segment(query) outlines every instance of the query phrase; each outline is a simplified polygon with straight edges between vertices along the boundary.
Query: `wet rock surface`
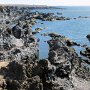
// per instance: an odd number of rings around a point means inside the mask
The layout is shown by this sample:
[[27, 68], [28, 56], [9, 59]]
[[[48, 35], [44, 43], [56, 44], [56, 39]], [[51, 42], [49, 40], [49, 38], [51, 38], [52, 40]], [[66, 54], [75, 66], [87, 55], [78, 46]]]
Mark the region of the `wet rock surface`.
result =
[[86, 47], [85, 50], [86, 51], [80, 51], [80, 54], [84, 56], [89, 59], [90, 59], [90, 47]]
[[86, 36], [89, 41], [90, 39], [90, 34], [89, 34]]
[[[52, 13], [42, 13], [36, 12], [32, 13], [29, 11], [30, 9], [29, 7], [25, 8], [21, 7], [22, 8], [14, 7], [0, 7], [0, 13], [2, 13], [5, 17], [6, 14], [8, 19], [2, 20], [3, 22], [0, 27], [1, 27], [0, 32], [0, 60], [6, 63], [5, 64], [3, 67], [2, 62], [0, 62], [0, 89], [3, 90], [90, 90], [90, 86], [89, 88], [90, 82], [90, 68], [86, 66], [88, 66], [90, 62], [87, 60], [85, 61], [78, 57], [77, 53], [75, 51], [71, 46], [77, 45], [75, 46], [81, 46], [75, 42], [72, 41], [64, 36], [56, 34], [57, 33], [52, 33], [46, 34], [51, 37], [51, 40], [47, 41], [47, 42], [49, 45], [49, 51], [47, 59], [40, 60], [39, 57], [39, 48], [38, 41], [34, 36], [31, 27], [38, 22], [36, 22], [36, 19], [44, 20], [42, 21], [62, 20], [70, 20], [70, 18], [62, 17], [53, 16], [55, 15]], [[36, 28], [36, 32], [42, 31], [41, 30], [41, 28]], [[86, 50], [89, 54], [90, 50], [89, 47], [88, 49], [87, 47]], [[86, 86], [85, 89], [83, 86]], [[3, 25], [4, 23], [4, 27]], [[83, 84], [84, 81], [84, 85]]]
[[36, 14], [32, 16], [35, 17], [37, 19], [39, 19], [43, 21], [47, 21], [60, 20], [70, 20], [70, 18], [61, 16], [62, 17], [55, 16], [54, 13], [46, 13], [48, 14], [44, 13], [34, 13]]

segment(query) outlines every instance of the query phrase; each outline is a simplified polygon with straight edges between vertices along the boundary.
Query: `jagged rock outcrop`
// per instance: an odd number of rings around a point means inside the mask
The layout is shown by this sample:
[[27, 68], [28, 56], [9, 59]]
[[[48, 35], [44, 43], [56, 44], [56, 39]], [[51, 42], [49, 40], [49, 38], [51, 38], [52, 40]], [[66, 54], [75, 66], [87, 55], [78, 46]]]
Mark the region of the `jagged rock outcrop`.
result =
[[[83, 82], [83, 79], [88, 80], [86, 81], [90, 80], [89, 73], [90, 70], [87, 68], [83, 67], [84, 62], [80, 61], [80, 59], [76, 53], [75, 50], [70, 47], [68, 47], [65, 41], [61, 35], [59, 36], [53, 36], [55, 37], [50, 40], [49, 39], [48, 43], [50, 47], [48, 57], [48, 59], [40, 60], [39, 60], [36, 58], [32, 59], [24, 56], [24, 59], [11, 61], [8, 65], [7, 67], [1, 69], [1, 71], [3, 71], [5, 82], [6, 83], [4, 87], [5, 89], [10, 90], [19, 90], [21, 89], [30, 90], [34, 89], [32, 90], [76, 90], [81, 88], [79, 87], [77, 87], [76, 84], [81, 77]], [[13, 53], [15, 54], [20, 52], [20, 50], [16, 49]], [[82, 82], [81, 83], [80, 81], [81, 85], [83, 85]], [[89, 84], [88, 82], [85, 84]], [[89, 90], [88, 88], [87, 90]]]
[[80, 54], [84, 56], [89, 59], [90, 59], [90, 47], [86, 47], [85, 49], [87, 50], [83, 51], [80, 51]]
[[[20, 60], [25, 58], [26, 57], [31, 58], [35, 59], [33, 58], [38, 58], [38, 50], [39, 52], [37, 40], [32, 34], [32, 31], [30, 25], [32, 25], [26, 22], [22, 21], [24, 24], [21, 24], [19, 19], [19, 22], [11, 28], [12, 27], [7, 26], [9, 27], [4, 28], [4, 27], [0, 29], [0, 60], [9, 60], [9, 61], [13, 59]], [[6, 27], [6, 24], [5, 25]]]
[[[6, 20], [2, 20], [3, 22], [2, 27], [0, 30], [0, 60], [6, 62], [4, 67], [3, 65], [1, 66], [0, 64], [0, 89], [3, 90], [90, 90], [90, 86], [89, 88], [90, 82], [90, 68], [86, 66], [90, 65], [89, 64], [89, 61], [84, 61], [80, 58], [78, 56], [74, 49], [70, 46], [78, 45], [76, 46], [81, 46], [78, 44], [68, 39], [64, 36], [53, 33], [48, 34], [52, 39], [46, 42], [49, 44], [49, 51], [47, 59], [39, 60], [39, 51], [38, 40], [33, 36], [31, 28], [36, 22], [36, 19], [45, 20], [43, 21], [62, 20], [70, 20], [70, 18], [61, 17], [53, 16], [55, 15], [50, 13], [46, 13], [32, 12], [30, 14], [29, 8], [7, 7], [3, 9], [1, 7], [1, 11], [0, 13], [4, 13], [4, 18], [6, 14], [9, 21], [10, 22], [6, 22]], [[90, 52], [90, 48], [86, 48], [87, 52]], [[38, 31], [41, 29], [39, 28], [38, 27], [36, 31]]]

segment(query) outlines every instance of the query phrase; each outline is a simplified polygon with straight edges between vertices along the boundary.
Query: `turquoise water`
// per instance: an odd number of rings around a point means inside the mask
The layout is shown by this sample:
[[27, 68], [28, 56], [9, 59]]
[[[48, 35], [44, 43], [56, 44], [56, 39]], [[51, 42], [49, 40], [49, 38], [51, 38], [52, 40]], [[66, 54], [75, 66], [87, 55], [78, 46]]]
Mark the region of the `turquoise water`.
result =
[[[82, 44], [80, 45], [88, 44], [86, 45], [90, 46], [90, 43], [86, 37], [87, 34], [90, 34], [90, 18], [82, 18], [80, 19], [74, 19], [62, 21], [42, 21], [38, 20], [37, 22], [39, 22], [34, 26], [33, 27], [33, 31], [36, 27], [45, 28], [44, 30], [43, 30], [39, 33], [35, 35], [38, 38], [40, 38], [40, 43], [39, 41], [40, 47], [39, 45], [40, 49], [40, 58], [47, 58], [48, 56], [48, 52], [49, 48], [47, 43], [45, 41], [49, 40], [51, 38], [47, 36], [45, 37], [46, 36], [42, 36], [40, 35], [44, 33], [55, 32], [59, 34], [64, 35], [69, 38], [76, 42]], [[57, 14], [57, 12], [58, 12], [62, 13], [61, 17], [62, 16], [73, 18], [76, 18], [80, 16], [85, 17], [90, 17], [90, 7], [62, 7], [66, 9], [44, 9], [40, 10], [42, 9], [38, 10], [40, 9], [36, 10], [32, 10], [35, 11], [43, 12], [46, 13], [44, 12], [48, 13], [49, 12]], [[74, 49], [75, 47], [76, 51], [79, 55], [80, 56], [79, 52], [81, 52], [79, 51], [84, 49], [85, 48], [75, 46]], [[44, 22], [43, 23], [43, 24], [40, 23]]]

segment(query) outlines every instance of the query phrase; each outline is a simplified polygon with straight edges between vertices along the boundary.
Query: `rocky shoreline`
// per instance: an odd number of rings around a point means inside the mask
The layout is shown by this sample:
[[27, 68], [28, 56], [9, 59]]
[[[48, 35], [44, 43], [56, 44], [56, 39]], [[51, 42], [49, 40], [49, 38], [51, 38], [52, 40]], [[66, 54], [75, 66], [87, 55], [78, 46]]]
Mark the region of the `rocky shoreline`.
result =
[[[36, 24], [38, 19], [41, 20], [45, 21], [62, 20], [70, 20], [70, 18], [66, 17], [60, 17], [56, 16], [52, 13], [46, 13], [32, 12], [27, 8], [20, 7], [22, 8], [14, 7], [7, 7], [9, 6], [3, 7], [1, 5], [0, 10], [0, 17], [2, 17], [0, 20], [0, 90], [90, 90], [90, 66], [89, 68], [90, 62], [90, 56], [88, 60], [84, 60], [78, 56], [78, 55], [75, 50], [72, 46], [79, 46], [81, 45], [77, 43], [66, 38], [65, 36], [59, 35], [55, 33], [51, 33], [47, 34], [52, 39], [47, 41], [47, 42], [49, 46], [49, 51], [47, 59], [39, 59], [39, 39], [38, 39], [33, 35], [35, 34], [42, 30], [41, 28], [36, 28], [34, 32], [32, 30], [32, 26]], [[89, 52], [90, 54], [90, 49], [86, 47], [87, 52], [85, 53]], [[82, 51], [81, 54], [83, 54]]]

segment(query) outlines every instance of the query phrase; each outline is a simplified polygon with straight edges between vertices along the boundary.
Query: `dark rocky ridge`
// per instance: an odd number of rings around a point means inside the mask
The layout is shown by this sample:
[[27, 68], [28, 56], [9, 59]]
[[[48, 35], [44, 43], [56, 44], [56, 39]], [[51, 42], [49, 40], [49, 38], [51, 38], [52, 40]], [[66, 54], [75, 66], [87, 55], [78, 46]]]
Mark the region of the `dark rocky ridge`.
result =
[[[47, 42], [49, 45], [49, 51], [48, 58], [43, 60], [39, 60], [38, 50], [38, 42], [37, 40], [32, 33], [31, 26], [35, 24], [36, 23], [36, 19], [43, 19], [52, 21], [52, 20], [57, 18], [51, 15], [53, 14], [39, 13], [31, 13], [28, 8], [8, 7], [1, 7], [1, 12], [5, 17], [5, 15], [8, 16], [7, 23], [6, 20], [1, 20], [0, 39], [0, 59], [1, 61], [8, 62], [8, 65], [5, 67], [0, 68], [0, 73], [1, 77], [3, 74], [3, 78], [0, 78], [0, 89], [3, 90], [49, 90], [90, 90], [90, 86], [89, 88], [90, 82], [90, 68], [84, 65], [86, 64], [89, 65], [87, 63], [80, 58], [79, 58], [77, 54], [73, 48], [71, 48], [71, 46], [76, 45], [80, 45], [68, 39], [64, 36], [52, 33], [50, 34], [48, 34], [52, 39]], [[43, 17], [46, 16], [45, 18]], [[39, 17], [41, 18], [36, 18]], [[48, 16], [49, 14], [49, 18]], [[83, 84], [84, 82], [84, 86]]]
[[[18, 61], [12, 61], [8, 64], [7, 68], [2, 68], [1, 70], [3, 71], [6, 83], [6, 89], [9, 90], [13, 90], [15, 87], [15, 90], [25, 89], [26, 90], [71, 90], [77, 90], [75, 85], [76, 83], [77, 82], [73, 82], [74, 76], [75, 78], [79, 77], [85, 79], [89, 81], [90, 79], [90, 70], [85, 68], [85, 65], [84, 68], [82, 64], [86, 62], [84, 62], [80, 61], [80, 57], [79, 59], [77, 54], [76, 54], [74, 49], [67, 46], [65, 42], [63, 37], [61, 36], [57, 37], [56, 37], [48, 41], [48, 42], [50, 46], [49, 55], [48, 59], [42, 60], [40, 60], [36, 59], [35, 61], [31, 59], [32, 60], [26, 59]], [[89, 90], [88, 88], [87, 90]], [[84, 72], [86, 73], [83, 73]]]

